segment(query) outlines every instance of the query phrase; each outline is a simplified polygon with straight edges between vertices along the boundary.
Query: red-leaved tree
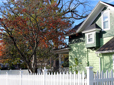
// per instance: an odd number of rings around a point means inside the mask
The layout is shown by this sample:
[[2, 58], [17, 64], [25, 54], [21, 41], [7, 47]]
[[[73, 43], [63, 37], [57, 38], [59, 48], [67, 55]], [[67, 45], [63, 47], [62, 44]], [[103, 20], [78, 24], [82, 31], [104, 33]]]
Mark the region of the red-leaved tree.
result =
[[[43, 48], [47, 48], [52, 46], [57, 47], [60, 45], [65, 45], [65, 43], [63, 42], [65, 38], [64, 33], [65, 35], [67, 31], [68, 33], [68, 28], [70, 28], [71, 24], [69, 20], [70, 18], [81, 19], [86, 17], [87, 15], [82, 14], [78, 14], [78, 11], [75, 9], [80, 5], [84, 5], [85, 2], [82, 3], [77, 0], [77, 3], [74, 4], [72, 3], [74, 3], [75, 0], [70, 0], [70, 2], [69, 4], [67, 3], [68, 6], [64, 7], [63, 0], [22, 0], [13, 1], [15, 0], [8, 0], [8, 2], [3, 5], [0, 10], [1, 15], [2, 13], [2, 18], [0, 18], [0, 23], [1, 27], [0, 32], [2, 35], [3, 39], [1, 39], [2, 45], [0, 48], [4, 50], [0, 50], [1, 53], [5, 54], [6, 52], [7, 46], [11, 46], [12, 49], [16, 49], [16, 53], [19, 55], [20, 59], [24, 61], [27, 65], [28, 68], [30, 72], [35, 73], [35, 71], [37, 64], [37, 58], [40, 57], [37, 53], [38, 50]], [[73, 7], [74, 8], [71, 8], [72, 4], [73, 4]]]

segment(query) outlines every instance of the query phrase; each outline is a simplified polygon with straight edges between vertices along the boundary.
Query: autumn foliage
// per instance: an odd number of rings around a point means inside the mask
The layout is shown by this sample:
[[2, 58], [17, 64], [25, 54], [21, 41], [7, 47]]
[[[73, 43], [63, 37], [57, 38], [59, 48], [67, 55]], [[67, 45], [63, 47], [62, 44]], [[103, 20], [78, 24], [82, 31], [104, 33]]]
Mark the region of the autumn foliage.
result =
[[[61, 13], [57, 12], [58, 8], [58, 7], [55, 1], [51, 2], [50, 2], [47, 0], [44, 1], [44, 2], [37, 0], [32, 0], [31, 3], [27, 2], [20, 2], [22, 1], [15, 2], [13, 1], [8, 3], [12, 4], [13, 7], [10, 6], [12, 5], [8, 5], [8, 7], [5, 7], [3, 13], [4, 13], [3, 18], [0, 18], [0, 22], [2, 27], [1, 30], [0, 34], [3, 36], [2, 43], [0, 47], [0, 56], [2, 56], [2, 53], [5, 53], [7, 49], [8, 44], [9, 44], [15, 47], [22, 60], [26, 62], [28, 66], [29, 69], [33, 72], [31, 69], [35, 66], [33, 66], [32, 68], [29, 62], [31, 62], [34, 56], [35, 59], [36, 57], [37, 56], [36, 53], [38, 49], [40, 49], [49, 47], [53, 45], [56, 47], [57, 47], [60, 45], [65, 45], [63, 41], [64, 41], [65, 38], [64, 35], [66, 33], [66, 29], [70, 27], [70, 25], [69, 21], [62, 19], [62, 17]], [[10, 50], [11, 50], [15, 49], [11, 47]], [[35, 60], [33, 61], [36, 62]], [[4, 45], [4, 49], [3, 47]], [[3, 49], [5, 50], [2, 50]]]
[[[68, 29], [70, 28], [71, 24], [69, 21], [68, 16], [66, 19], [65, 14], [72, 12], [75, 14], [76, 14], [73, 10], [75, 9], [70, 10], [70, 8], [67, 10], [66, 11], [62, 9], [59, 4], [60, 4], [60, 1], [54, 0], [21, 0], [17, 0], [16, 2], [13, 0], [9, 0], [6, 4], [5, 2], [3, 7], [1, 7], [0, 11], [2, 15], [2, 18], [0, 18], [0, 26], [1, 24], [0, 34], [2, 38], [0, 41], [1, 42], [0, 47], [0, 56], [3, 56], [9, 52], [7, 51], [9, 50], [13, 52], [15, 51], [16, 55], [27, 64], [28, 68], [31, 72], [35, 72], [37, 60], [36, 59], [41, 56], [39, 56], [38, 57], [37, 52], [39, 49], [51, 47], [52, 46], [57, 47], [61, 45], [65, 45], [64, 41], [65, 37], [64, 35], [67, 33], [68, 33]], [[79, 15], [75, 15], [78, 16], [77, 19], [79, 18], [80, 20], [80, 16]], [[13, 55], [15, 53], [10, 53], [10, 55]], [[2, 55], [3, 53], [4, 55]]]

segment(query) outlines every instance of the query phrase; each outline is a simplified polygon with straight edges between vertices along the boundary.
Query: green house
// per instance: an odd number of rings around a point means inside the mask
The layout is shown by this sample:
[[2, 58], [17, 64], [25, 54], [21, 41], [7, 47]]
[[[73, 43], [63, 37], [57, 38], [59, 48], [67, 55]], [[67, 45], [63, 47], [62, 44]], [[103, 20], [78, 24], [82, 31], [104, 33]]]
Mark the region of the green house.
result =
[[[90, 66], [92, 66], [94, 72], [98, 71], [102, 71], [103, 69], [104, 73], [107, 69], [109, 71], [113, 69], [114, 69], [114, 34], [114, 5], [104, 2], [100, 1], [98, 3], [92, 11], [84, 21], [78, 25], [76, 25], [73, 29], [76, 31], [69, 35], [69, 47], [63, 49], [57, 50], [56, 49], [56, 53], [59, 53], [60, 55], [59, 57], [61, 58], [61, 54], [65, 54], [63, 53], [69, 54], [69, 70], [76, 71], [76, 70], [81, 71], [86, 70], [85, 67]], [[61, 60], [60, 61], [60, 69], [61, 67]]]

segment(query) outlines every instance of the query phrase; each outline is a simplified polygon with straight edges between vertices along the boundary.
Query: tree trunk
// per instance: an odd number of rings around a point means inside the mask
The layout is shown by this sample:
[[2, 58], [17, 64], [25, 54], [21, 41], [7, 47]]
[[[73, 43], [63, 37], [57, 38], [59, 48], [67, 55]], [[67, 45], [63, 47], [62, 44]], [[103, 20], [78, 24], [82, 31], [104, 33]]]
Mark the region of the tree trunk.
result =
[[35, 52], [33, 56], [32, 65], [32, 73], [37, 73], [37, 63], [36, 52]]

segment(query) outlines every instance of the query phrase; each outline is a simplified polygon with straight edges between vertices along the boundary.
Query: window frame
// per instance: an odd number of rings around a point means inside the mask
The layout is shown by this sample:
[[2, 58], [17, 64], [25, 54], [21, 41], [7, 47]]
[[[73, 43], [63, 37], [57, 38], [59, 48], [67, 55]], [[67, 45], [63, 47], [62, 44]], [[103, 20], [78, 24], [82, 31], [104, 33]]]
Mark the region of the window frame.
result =
[[[92, 33], [87, 33], [86, 35], [87, 39], [87, 44], [94, 43], [94, 38], [95, 32], [90, 32]], [[92, 34], [92, 38], [93, 38], [91, 42], [88, 41], [88, 36], [91, 34]]]
[[[102, 31], [110, 30], [110, 11], [108, 10], [106, 10], [101, 13], [102, 15], [102, 21], [101, 19], [102, 23]], [[107, 14], [108, 18], [107, 20], [108, 22], [108, 28], [105, 28], [104, 30], [104, 25], [103, 16], [106, 12], [108, 15]]]

